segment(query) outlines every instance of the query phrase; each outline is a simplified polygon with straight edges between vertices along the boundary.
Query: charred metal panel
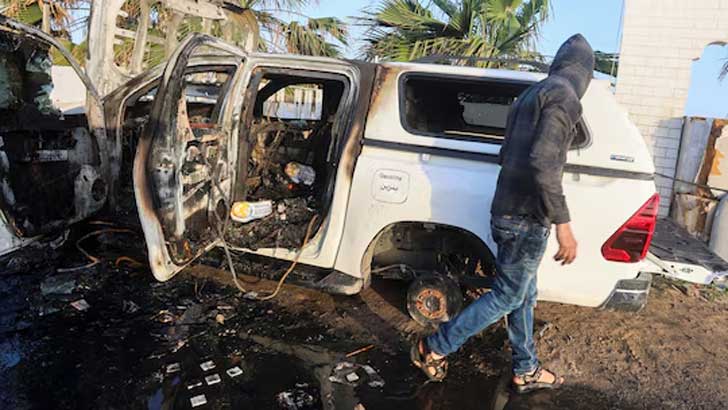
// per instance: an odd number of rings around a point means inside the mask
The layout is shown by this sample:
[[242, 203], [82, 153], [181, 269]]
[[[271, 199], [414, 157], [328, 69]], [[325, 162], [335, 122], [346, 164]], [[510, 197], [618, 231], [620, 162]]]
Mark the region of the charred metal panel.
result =
[[349, 178], [352, 180], [357, 159], [361, 151], [366, 121], [370, 108], [377, 109], [371, 105], [374, 100], [374, 91], [376, 87], [375, 79], [378, 78], [378, 74], [377, 65], [356, 61], [351, 63], [353, 63], [359, 71], [359, 89], [358, 98], [354, 105], [351, 124], [349, 128], [348, 133], [343, 144], [343, 150], [339, 164], [339, 166], [344, 167]]
[[101, 208], [106, 201], [107, 171], [103, 129], [93, 133], [89, 131], [89, 123], [104, 125], [99, 115], [99, 101], [92, 86], [89, 91], [89, 105], [95, 109], [86, 116], [63, 116], [50, 102], [49, 94], [53, 87], [50, 75], [50, 46], [55, 47], [63, 54], [86, 85], [91, 83], [69, 54], [51, 37], [31, 27], [0, 17], [0, 52], [6, 73], [11, 71], [15, 82], [1, 85], [14, 90], [15, 99], [0, 109], [0, 204], [7, 230], [20, 237], [29, 238], [56, 231], [87, 217]]
[[[222, 197], [229, 194], [231, 174], [229, 153], [229, 130], [220, 129], [218, 118], [210, 118], [208, 123], [195, 124], [188, 112], [186, 93], [187, 73], [193, 53], [200, 47], [211, 48], [237, 58], [240, 63], [245, 55], [241, 50], [205, 35], [198, 35], [187, 38], [173, 56], [165, 69], [154, 98], [150, 121], [140, 138], [134, 163], [134, 184], [137, 207], [145, 234], [152, 272], [160, 280], [168, 280], [185, 265], [211, 247], [217, 240], [216, 225], [224, 215], [216, 215]], [[219, 106], [225, 106], [228, 97], [227, 88], [233, 77], [229, 69], [214, 112], [220, 113]], [[204, 180], [198, 179], [201, 173], [208, 173]]]

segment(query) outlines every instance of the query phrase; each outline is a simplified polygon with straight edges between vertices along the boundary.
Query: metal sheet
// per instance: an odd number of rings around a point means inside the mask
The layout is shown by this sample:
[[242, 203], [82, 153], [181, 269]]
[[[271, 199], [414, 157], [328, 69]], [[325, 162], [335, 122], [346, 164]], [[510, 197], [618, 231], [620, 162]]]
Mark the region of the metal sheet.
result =
[[671, 220], [667, 219], [659, 219], [648, 258], [655, 266], [651, 272], [695, 283], [704, 284], [714, 283], [728, 276], [728, 262], [721, 258], [710, 250], [705, 243], [693, 237], [684, 229]]

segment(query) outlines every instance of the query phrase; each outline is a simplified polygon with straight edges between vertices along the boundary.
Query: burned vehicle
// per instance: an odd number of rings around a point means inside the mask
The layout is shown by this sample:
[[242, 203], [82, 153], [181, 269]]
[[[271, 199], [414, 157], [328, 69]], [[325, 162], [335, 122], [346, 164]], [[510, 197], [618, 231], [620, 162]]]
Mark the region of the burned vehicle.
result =
[[90, 90], [87, 97], [88, 115], [60, 111], [51, 100], [53, 85], [51, 79], [52, 51], [56, 52], [79, 72], [80, 68], [73, 59], [52, 37], [40, 32], [33, 32], [32, 36], [27, 35], [24, 27], [3, 18], [0, 30], [0, 143], [0, 206], [4, 223], [0, 225], [0, 253], [5, 253], [24, 245], [41, 235], [56, 234], [68, 225], [86, 218], [103, 207], [107, 197], [109, 160], [104, 154], [106, 141], [103, 120], [101, 116], [101, 101], [87, 76], [80, 79]]
[[[213, 247], [297, 262], [314, 272], [306, 277], [306, 284], [335, 293], [354, 294], [369, 286], [373, 276], [409, 280], [408, 309], [420, 323], [447, 321], [461, 305], [462, 287], [485, 288], [494, 273], [493, 258], [496, 248], [489, 231], [490, 208], [499, 170], [498, 157], [509, 107], [522, 91], [545, 76], [539, 73], [415, 63], [372, 63], [323, 58], [255, 53], [203, 33], [186, 37], [169, 55], [167, 62], [105, 89], [99, 113], [88, 112], [92, 152], [77, 167], [86, 167], [89, 179], [78, 182], [80, 198], [93, 202], [73, 209], [90, 214], [104, 203], [116, 208], [132, 193], [146, 241], [151, 271], [158, 280], [166, 281]], [[593, 80], [583, 99], [584, 113], [567, 160], [564, 182], [581, 256], [566, 268], [547, 258], [539, 270], [540, 299], [589, 306], [643, 306], [650, 286], [645, 258], [652, 239], [658, 208], [652, 161], [645, 142], [604, 83]], [[16, 167], [27, 154], [1, 148]], [[43, 157], [47, 139], [39, 137], [35, 157]], [[552, 238], [546, 252], [554, 252], [557, 244]], [[3, 208], [6, 220], [11, 222], [14, 214]], [[85, 213], [66, 219], [69, 224]], [[68, 159], [83, 156], [69, 152]]]

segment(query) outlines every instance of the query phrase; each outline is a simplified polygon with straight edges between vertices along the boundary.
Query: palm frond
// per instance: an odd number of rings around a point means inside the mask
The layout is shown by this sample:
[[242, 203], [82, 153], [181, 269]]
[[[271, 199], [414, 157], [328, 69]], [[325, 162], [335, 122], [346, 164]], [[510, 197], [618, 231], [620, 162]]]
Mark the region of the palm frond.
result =
[[300, 10], [308, 5], [317, 3], [317, 1], [305, 0], [241, 0], [240, 3], [241, 7], [247, 9], [259, 10], [263, 9], [282, 10]]
[[619, 58], [619, 53], [608, 53], [600, 51], [595, 51], [595, 71], [603, 73], [609, 75], [615, 76], [618, 70]]
[[334, 40], [341, 44], [346, 45], [346, 38], [347, 30], [345, 24], [341, 21], [332, 17], [322, 17], [324, 18], [309, 19], [306, 24], [302, 24], [296, 21], [286, 23], [278, 21], [277, 28], [272, 28], [272, 31], [278, 39], [278, 43], [282, 41], [288, 53], [319, 56], [339, 57], [341, 54], [340, 46], [329, 39]]
[[344, 22], [334, 17], [323, 17], [319, 18], [312, 18], [308, 20], [307, 27], [311, 30], [321, 33], [326, 33], [344, 45], [347, 45], [348, 30]]
[[[507, 56], [513, 58], [533, 52], [534, 39], [539, 28], [549, 15], [549, 0], [462, 0], [457, 2], [450, 0], [432, 0], [424, 6], [417, 0], [381, 0], [378, 7], [358, 19], [367, 29], [365, 36], [365, 45], [361, 54], [366, 59], [378, 58], [387, 60], [404, 61], [435, 54], [461, 54], [483, 57]], [[441, 21], [434, 16], [445, 15], [448, 21]], [[481, 66], [492, 66], [492, 62], [482, 62]]]

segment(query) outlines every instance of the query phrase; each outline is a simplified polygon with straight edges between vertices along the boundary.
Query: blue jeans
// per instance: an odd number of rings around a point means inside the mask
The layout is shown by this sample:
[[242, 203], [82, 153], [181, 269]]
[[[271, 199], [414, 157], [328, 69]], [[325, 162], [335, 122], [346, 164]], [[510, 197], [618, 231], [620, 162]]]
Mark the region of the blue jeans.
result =
[[491, 291], [481, 296], [448, 322], [441, 325], [436, 333], [427, 338], [426, 343], [429, 349], [441, 355], [447, 355], [456, 351], [466, 340], [507, 315], [508, 335], [513, 354], [512, 359], [513, 373], [519, 375], [532, 372], [539, 366], [533, 338], [533, 320], [537, 294], [537, 282], [536, 273], [544, 253], [550, 229], [531, 218], [518, 216], [492, 216], [491, 227], [493, 238], [498, 246], [498, 254], [496, 260], [496, 277]]

